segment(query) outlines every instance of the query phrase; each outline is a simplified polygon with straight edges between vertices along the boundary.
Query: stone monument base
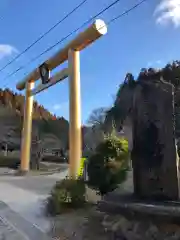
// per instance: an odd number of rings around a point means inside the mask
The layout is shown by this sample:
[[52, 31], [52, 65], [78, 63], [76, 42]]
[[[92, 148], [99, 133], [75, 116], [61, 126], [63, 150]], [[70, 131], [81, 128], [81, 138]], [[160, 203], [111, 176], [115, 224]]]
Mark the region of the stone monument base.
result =
[[120, 239], [133, 240], [137, 239], [141, 240], [146, 239], [157, 239], [176, 240], [180, 239], [180, 202], [168, 201], [159, 202], [151, 201], [139, 200], [132, 194], [115, 194], [111, 193], [106, 199], [106, 197], [98, 203], [98, 208], [101, 212], [105, 212], [106, 216], [103, 223], [104, 226], [107, 231], [111, 231], [114, 235], [114, 239]]

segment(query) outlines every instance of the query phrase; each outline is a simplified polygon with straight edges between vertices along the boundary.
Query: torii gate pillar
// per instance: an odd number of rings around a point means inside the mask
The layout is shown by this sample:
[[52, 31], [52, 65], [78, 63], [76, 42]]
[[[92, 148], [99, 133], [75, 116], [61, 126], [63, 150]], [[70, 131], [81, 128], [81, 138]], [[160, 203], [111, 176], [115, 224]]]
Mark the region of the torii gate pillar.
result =
[[29, 171], [30, 155], [31, 141], [32, 123], [33, 105], [33, 95], [31, 95], [31, 91], [34, 87], [34, 82], [32, 81], [26, 83], [26, 92], [24, 110], [24, 115], [23, 126], [23, 130], [21, 148], [21, 167], [20, 171], [23, 175], [24, 174]]
[[70, 175], [72, 178], [76, 178], [80, 164], [80, 160], [82, 156], [82, 152], [81, 129], [81, 108], [80, 87], [80, 56], [79, 51], [71, 50], [69, 50], [68, 53], [69, 75], [69, 110], [70, 115], [69, 119], [70, 123], [69, 136], [69, 145], [70, 153], [69, 151], [70, 170]]

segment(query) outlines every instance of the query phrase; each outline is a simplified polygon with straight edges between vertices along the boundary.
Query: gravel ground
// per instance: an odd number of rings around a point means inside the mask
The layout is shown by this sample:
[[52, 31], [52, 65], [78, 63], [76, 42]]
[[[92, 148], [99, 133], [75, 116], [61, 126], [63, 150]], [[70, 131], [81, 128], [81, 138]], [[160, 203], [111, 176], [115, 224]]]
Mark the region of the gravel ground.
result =
[[92, 208], [88, 209], [83, 209], [75, 211], [72, 212], [67, 214], [63, 214], [55, 218], [54, 219], [52, 223], [52, 230], [50, 234], [53, 238], [53, 239], [62, 240], [108, 240], [110, 239], [106, 232], [105, 232], [103, 227], [101, 223], [102, 223], [103, 219], [103, 215], [97, 211], [93, 206]]
[[[96, 208], [96, 206], [93, 206], [93, 207], [72, 212], [67, 214], [63, 214], [57, 217], [52, 220], [52, 231], [50, 234], [57, 240], [108, 240], [113, 239], [112, 237], [112, 233], [105, 231], [105, 229], [102, 224], [104, 220], [104, 213], [100, 213]], [[132, 191], [133, 187], [132, 174], [131, 170], [128, 174], [128, 176], [127, 180], [120, 188], [116, 190], [117, 192]], [[86, 189], [87, 193], [88, 201], [93, 203], [97, 203], [97, 201], [100, 201], [101, 197], [97, 195], [95, 191], [89, 188]]]

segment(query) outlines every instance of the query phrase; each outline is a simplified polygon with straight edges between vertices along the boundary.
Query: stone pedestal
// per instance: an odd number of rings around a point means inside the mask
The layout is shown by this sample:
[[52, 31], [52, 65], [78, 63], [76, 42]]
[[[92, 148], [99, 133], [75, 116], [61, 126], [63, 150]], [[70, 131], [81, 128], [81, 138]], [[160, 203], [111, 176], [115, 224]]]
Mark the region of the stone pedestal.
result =
[[134, 181], [134, 191], [135, 195], [142, 199], [169, 200], [179, 200], [179, 185], [178, 178], [179, 174], [175, 143], [174, 107], [174, 90], [172, 85], [166, 83], [150, 80], [152, 81], [143, 81], [139, 83], [134, 94], [133, 108], [133, 116], [132, 120], [133, 124], [133, 143], [132, 158]]
[[141, 201], [132, 194], [122, 195], [113, 193], [111, 194], [98, 204], [98, 209], [102, 212], [106, 213], [103, 223], [104, 228], [112, 233], [112, 239], [142, 240], [146, 239], [151, 240], [157, 239], [176, 240], [180, 240], [180, 202], [170, 201], [159, 202], [151, 201]]

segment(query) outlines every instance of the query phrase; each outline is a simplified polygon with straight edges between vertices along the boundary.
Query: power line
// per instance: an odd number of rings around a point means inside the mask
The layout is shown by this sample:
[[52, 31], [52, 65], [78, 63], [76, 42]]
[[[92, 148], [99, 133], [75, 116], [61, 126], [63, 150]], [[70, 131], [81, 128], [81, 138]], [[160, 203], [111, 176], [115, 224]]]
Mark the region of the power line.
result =
[[130, 8], [117, 16], [111, 19], [107, 24], [108, 25], [110, 25], [112, 23], [125, 15], [126, 15], [130, 12], [134, 10], [148, 0], [143, 0], [141, 1]]
[[[110, 4], [102, 10], [92, 17], [86, 21], [80, 26], [71, 32], [66, 36], [64, 37], [59, 41], [55, 44], [48, 48], [43, 52], [37, 56], [31, 59], [28, 63], [23, 66], [20, 67], [13, 72], [8, 75], [4, 80], [5, 80], [18, 72], [36, 60], [43, 55], [48, 52], [56, 46], [64, 41], [72, 35], [82, 28], [87, 24], [93, 20], [95, 18], [99, 16], [106, 11], [112, 7], [116, 4], [122, 0], [116, 0]], [[34, 45], [35, 44], [39, 41], [37, 40], [22, 52], [19, 54], [12, 60], [8, 63], [2, 68], [1, 67], [0, 72], [5, 69], [5, 68], [11, 64], [18, 58]], [[81, 4], [81, 5], [85, 3], [88, 0], [84, 0]], [[43, 36], [39, 38], [39, 40], [43, 38]], [[80, 5], [77, 6], [80, 7]]]
[[[25, 68], [25, 67], [33, 62], [43, 55], [48, 52], [56, 46], [58, 45], [67, 39], [72, 35], [82, 28], [87, 24], [92, 21], [92, 20], [96, 18], [109, 9], [122, 0], [116, 0], [110, 4], [102, 10], [92, 17], [86, 21], [81, 25], [77, 28], [64, 37], [59, 41], [53, 45], [48, 48], [44, 51], [35, 57], [31, 59], [28, 63], [22, 66], [21, 66], [14, 71], [8, 75], [3, 79], [6, 80], [8, 78], [12, 76], [21, 70]], [[1, 68], [0, 71], [1, 73]]]
[[92, 17], [86, 21], [81, 25], [77, 28], [75, 29], [67, 35], [53, 45], [48, 48], [44, 51], [32, 59], [28, 62], [28, 66], [31, 62], [33, 62], [43, 55], [51, 50], [58, 45], [63, 42], [75, 33], [81, 29], [86, 25], [92, 21], [94, 19], [98, 17], [109, 9], [115, 5], [122, 0], [116, 0], [113, 2], [105, 8]]
[[15, 61], [21, 56], [25, 53], [37, 43], [42, 39], [54, 29], [61, 23], [65, 20], [76, 11], [88, 1], [89, 0], [83, 0], [83, 1], [67, 14], [60, 20], [54, 25], [50, 28], [44, 33], [39, 37], [25, 49], [21, 52], [15, 57], [0, 69], [0, 71], [1, 73], [4, 69]]
[[[38, 59], [38, 58], [46, 53], [52, 49], [56, 46], [61, 43], [79, 30], [92, 20], [97, 17], [103, 13], [111, 7], [120, 1], [121, 0], [117, 0], [111, 4], [100, 12], [82, 24], [82, 25], [71, 32], [66, 36], [56, 43], [50, 47], [48, 48], [37, 56], [32, 59], [26, 64], [25, 65], [20, 67], [8, 75], [3, 79], [5, 80], [12, 76], [18, 72], [23, 69], [31, 63]], [[109, 21], [108, 21], [107, 25], [109, 25], [134, 10], [148, 0], [143, 0], [141, 1], [117, 16], [113, 18]]]

